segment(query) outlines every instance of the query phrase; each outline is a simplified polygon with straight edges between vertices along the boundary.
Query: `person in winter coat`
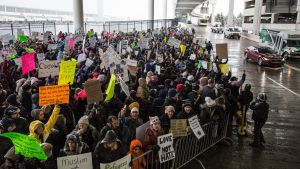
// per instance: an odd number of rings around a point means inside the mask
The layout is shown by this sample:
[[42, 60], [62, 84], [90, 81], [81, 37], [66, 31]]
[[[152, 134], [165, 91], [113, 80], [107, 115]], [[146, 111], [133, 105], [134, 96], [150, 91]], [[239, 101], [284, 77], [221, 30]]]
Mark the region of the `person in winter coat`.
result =
[[137, 92], [136, 96], [142, 99], [143, 100], [148, 100], [149, 96], [149, 89], [147, 88], [146, 79], [144, 78], [139, 78], [138, 82], [139, 84], [138, 89], [137, 87]]
[[163, 135], [164, 133], [164, 132], [160, 124], [160, 121], [158, 117], [156, 116], [152, 117], [149, 117], [150, 125], [150, 127], [146, 129], [144, 136], [144, 146], [146, 150], [155, 150], [157, 147], [157, 137]]
[[26, 112], [30, 113], [32, 109], [32, 88], [30, 84], [24, 84], [22, 87], [21, 102], [22, 106], [25, 108]]
[[253, 110], [252, 118], [254, 121], [254, 141], [249, 145], [255, 147], [259, 146], [263, 146], [263, 143], [265, 143], [265, 140], [262, 132], [262, 128], [268, 118], [269, 108], [269, 104], [266, 102], [267, 98], [266, 94], [264, 93], [259, 93], [257, 97], [255, 102], [251, 103], [250, 108], [252, 110]]
[[201, 102], [202, 104], [205, 103], [205, 98], [208, 97], [209, 97], [214, 100], [215, 98], [216, 100], [217, 95], [216, 97], [215, 81], [213, 79], [209, 79], [208, 81], [208, 85], [204, 87], [201, 93], [200, 92], [201, 98]]
[[181, 109], [181, 103], [178, 99], [178, 92], [177, 94], [176, 89], [172, 88], [171, 89], [170, 88], [168, 92], [168, 96], [165, 100], [163, 107], [170, 106], [170, 105], [174, 107], [175, 108], [175, 112], [179, 112]]
[[164, 113], [165, 112], [160, 118], [161, 126], [166, 134], [169, 133], [171, 123], [171, 119], [175, 119], [175, 108], [172, 106], [167, 106], [166, 105], [165, 109]]
[[106, 134], [103, 140], [98, 142], [96, 147], [93, 153], [93, 155], [94, 161], [93, 159], [94, 164], [94, 168], [99, 169], [100, 165], [98, 164], [103, 163], [110, 163], [119, 159], [125, 156], [126, 154], [126, 152], [123, 147], [121, 142], [113, 130], [109, 130]]
[[18, 166], [18, 162], [17, 164], [18, 158], [19, 158], [17, 154], [15, 154], [15, 149], [13, 146], [12, 148], [8, 150], [4, 157], [5, 161], [0, 167], [0, 169], [19, 169]]
[[178, 119], [187, 119], [195, 115], [195, 114], [192, 109], [192, 104], [188, 101], [187, 101], [183, 103], [182, 107], [182, 111], [177, 114], [176, 117]]
[[60, 157], [67, 156], [77, 155], [86, 153], [90, 152], [88, 145], [81, 141], [80, 137], [73, 132], [68, 135], [67, 136], [64, 148], [60, 151]]
[[164, 112], [163, 106], [165, 98], [164, 98], [163, 94], [163, 90], [160, 90], [157, 99], [156, 97], [153, 101], [151, 111], [152, 109], [152, 115], [157, 116], [161, 117], [159, 116], [163, 115], [163, 110]]
[[58, 117], [58, 115], [60, 111], [60, 106], [56, 104], [49, 119], [47, 123], [45, 124], [42, 122], [38, 120], [36, 120], [30, 123], [29, 128], [29, 136], [31, 136], [35, 138], [39, 143], [43, 143], [46, 140], [50, 133], [52, 128], [56, 122]]
[[3, 104], [2, 110], [3, 109], [4, 111], [7, 107], [12, 106], [16, 107], [20, 109], [20, 113], [21, 117], [25, 118], [26, 119], [30, 119], [29, 114], [31, 112], [26, 112], [25, 108], [23, 107], [21, 103], [20, 98], [19, 96], [15, 94], [13, 94], [9, 95], [6, 99], [6, 100]]
[[207, 43], [206, 44], [206, 51], [207, 49], [209, 56], [211, 52], [212, 49], [213, 51], [213, 47], [210, 41]]
[[90, 125], [88, 116], [86, 115], [84, 116], [83, 116], [79, 119], [78, 124], [75, 129], [74, 132], [81, 137], [82, 141], [88, 145], [91, 150], [93, 150], [94, 149], [96, 145], [99, 140], [99, 134], [95, 127], [94, 127], [91, 125]]
[[143, 124], [143, 120], [139, 117], [139, 109], [137, 107], [133, 107], [131, 110], [130, 115], [129, 117], [125, 117], [124, 124], [128, 127], [130, 135], [130, 140], [131, 140], [135, 139], [136, 135], [136, 128], [142, 125]]
[[107, 131], [112, 130], [116, 133], [117, 137], [121, 139], [122, 144], [126, 147], [129, 147], [130, 142], [130, 138], [128, 127], [122, 124], [121, 125], [119, 119], [115, 116], [109, 116], [107, 121], [108, 123], [104, 126], [100, 132], [100, 140], [104, 139], [105, 135], [106, 135]]
[[238, 78], [234, 76], [230, 78], [230, 82], [228, 84], [228, 88], [232, 89], [231, 90], [231, 92], [233, 96], [236, 100], [238, 100], [240, 88], [243, 84], [245, 81], [246, 77], [245, 70], [244, 72], [241, 80], [238, 80]]
[[234, 98], [231, 93], [231, 90], [228, 88], [227, 87], [224, 91], [225, 106], [225, 110], [226, 114], [229, 114], [229, 116], [227, 130], [227, 135], [226, 133], [227, 138], [231, 139], [232, 135], [232, 127], [233, 117], [238, 108], [238, 104], [236, 100]]
[[28, 134], [28, 123], [26, 119], [22, 117], [20, 117], [20, 109], [14, 106], [9, 106], [9, 107], [5, 109], [3, 118], [2, 119], [0, 123], [1, 123], [4, 129], [4, 132], [18, 132], [24, 134]]
[[142, 144], [140, 140], [136, 139], [134, 140], [132, 140], [130, 145], [130, 149], [128, 153], [129, 154], [131, 154], [132, 159], [133, 159], [140, 156], [141, 157], [133, 161], [132, 162], [132, 169], [144, 169], [146, 166], [146, 160], [144, 156], [141, 156], [144, 152], [143, 152], [142, 148]]
[[199, 80], [199, 85], [200, 89], [199, 87], [199, 93], [201, 93], [203, 89], [207, 84], [208, 86], [208, 78], [206, 77], [201, 77]]
[[251, 91], [251, 86], [250, 84], [246, 84], [244, 88], [244, 89], [239, 96], [238, 100], [242, 108], [243, 106], [247, 107], [245, 109], [245, 111], [246, 113], [248, 109], [250, 104], [253, 100], [253, 93]]
[[202, 125], [209, 122], [213, 120], [215, 113], [214, 115], [216, 108], [216, 104], [215, 100], [211, 99], [210, 97], [206, 97], [205, 99], [205, 103], [204, 108], [202, 108], [200, 115], [200, 122]]

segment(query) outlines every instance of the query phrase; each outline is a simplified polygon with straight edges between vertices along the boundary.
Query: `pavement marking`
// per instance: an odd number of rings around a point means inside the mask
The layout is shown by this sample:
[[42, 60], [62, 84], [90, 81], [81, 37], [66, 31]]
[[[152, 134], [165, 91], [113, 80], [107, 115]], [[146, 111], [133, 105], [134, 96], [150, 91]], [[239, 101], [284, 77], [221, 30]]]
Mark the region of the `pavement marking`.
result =
[[297, 93], [288, 88], [283, 85], [279, 83], [273, 79], [267, 76], [266, 75], [267, 78], [276, 84], [280, 86], [290, 92], [299, 97], [300, 97], [300, 94]]
[[288, 64], [284, 64], [284, 66], [292, 69], [300, 72], [300, 69], [295, 67]]
[[196, 158], [193, 160], [195, 160], [200, 164], [203, 169], [207, 169], [205, 167], [201, 161], [202, 160], [200, 160]]

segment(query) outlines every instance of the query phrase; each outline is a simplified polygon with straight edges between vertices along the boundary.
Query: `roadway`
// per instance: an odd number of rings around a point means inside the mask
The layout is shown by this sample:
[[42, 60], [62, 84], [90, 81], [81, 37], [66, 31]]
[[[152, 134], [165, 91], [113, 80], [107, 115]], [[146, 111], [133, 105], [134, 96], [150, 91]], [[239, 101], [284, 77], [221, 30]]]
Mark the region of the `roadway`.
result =
[[[243, 57], [243, 52], [245, 48], [251, 45], [258, 45], [254, 42], [241, 38], [240, 40], [224, 39], [223, 34], [211, 33], [209, 27], [195, 27], [196, 31], [196, 36], [205, 39], [210, 40], [213, 44], [218, 43], [228, 43], [229, 53], [229, 64], [234, 76], [241, 78], [244, 69], [246, 72], [246, 83], [252, 84], [252, 90], [255, 96], [260, 92], [266, 92], [270, 106], [269, 118], [263, 129], [266, 141], [265, 148], [261, 149], [253, 148], [248, 145], [253, 139], [249, 137], [239, 137], [234, 134], [234, 142], [232, 146], [228, 146], [220, 144], [214, 147], [190, 162], [190, 163], [183, 167], [184, 169], [201, 168], [199, 160], [201, 160], [206, 169], [279, 169], [300, 168], [300, 118], [299, 109], [300, 111], [300, 60], [292, 60], [287, 62], [285, 66], [277, 68], [269, 67], [260, 67], [257, 63], [251, 62], [246, 62]], [[253, 129], [251, 117], [252, 112], [248, 111], [247, 115], [251, 130]]]

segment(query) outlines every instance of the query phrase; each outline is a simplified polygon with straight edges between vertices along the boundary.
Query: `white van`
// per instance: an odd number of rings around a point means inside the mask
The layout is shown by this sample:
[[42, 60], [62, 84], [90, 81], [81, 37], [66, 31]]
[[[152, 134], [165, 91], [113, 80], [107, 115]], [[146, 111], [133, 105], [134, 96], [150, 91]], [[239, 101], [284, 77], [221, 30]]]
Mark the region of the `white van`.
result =
[[269, 47], [275, 50], [278, 54], [282, 55], [285, 59], [292, 58], [300, 58], [300, 31], [295, 31], [277, 30], [265, 29], [261, 29], [259, 36], [260, 37], [259, 41], [259, 45], [262, 46]]

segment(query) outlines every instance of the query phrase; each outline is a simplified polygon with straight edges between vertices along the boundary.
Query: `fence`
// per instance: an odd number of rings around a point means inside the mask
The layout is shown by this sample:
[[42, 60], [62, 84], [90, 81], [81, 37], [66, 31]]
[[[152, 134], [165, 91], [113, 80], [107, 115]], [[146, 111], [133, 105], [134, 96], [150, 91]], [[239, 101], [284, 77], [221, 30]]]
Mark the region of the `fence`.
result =
[[[213, 146], [225, 138], [226, 138], [227, 129], [228, 121], [229, 116], [226, 116], [226, 118], [217, 122], [211, 122], [202, 126], [204, 133], [205, 131], [205, 136], [198, 140], [193, 133], [189, 133], [187, 137], [181, 137], [175, 141], [175, 147], [174, 145], [175, 153], [175, 159], [164, 163], [160, 164], [158, 158], [158, 153], [151, 150], [146, 152], [142, 155], [133, 159], [132, 161], [133, 163], [136, 161], [141, 162], [143, 159], [147, 162], [145, 167], [141, 168], [134, 168], [137, 169], [177, 169], [182, 167]], [[200, 165], [204, 168], [202, 164]]]
[[[154, 29], [159, 28], [166, 26], [169, 27], [177, 24], [175, 20], [156, 20], [152, 21], [150, 20], [128, 21], [109, 21], [104, 23], [102, 22], [84, 22], [84, 28], [86, 31], [92, 29], [96, 32], [100, 34], [102, 31], [106, 31], [110, 32], [114, 31], [119, 32], [131, 32], [134, 30], [140, 31], [144, 31], [151, 28], [151, 23], [154, 23]], [[18, 22], [8, 23], [4, 22], [0, 24], [0, 36], [6, 34], [17, 35], [20, 30], [24, 32], [25, 35], [29, 35], [33, 32], [40, 32], [45, 33], [43, 32], [49, 31], [56, 35], [59, 31], [71, 33], [75, 33], [74, 32], [73, 22]]]

